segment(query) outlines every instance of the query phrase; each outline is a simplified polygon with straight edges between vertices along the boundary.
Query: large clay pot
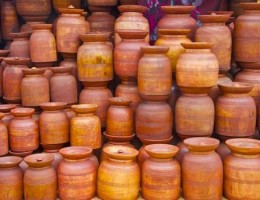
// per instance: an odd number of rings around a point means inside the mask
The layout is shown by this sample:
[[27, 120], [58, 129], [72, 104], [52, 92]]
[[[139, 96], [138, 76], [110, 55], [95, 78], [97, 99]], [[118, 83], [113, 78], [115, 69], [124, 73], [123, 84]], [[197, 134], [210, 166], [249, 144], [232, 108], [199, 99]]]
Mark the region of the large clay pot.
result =
[[4, 58], [4, 60], [6, 64], [6, 66], [3, 73], [3, 85], [4, 99], [9, 103], [20, 103], [21, 101], [21, 88], [20, 88], [22, 80], [24, 76], [23, 72], [21, 71], [24, 69], [28, 69], [28, 65], [30, 60], [29, 58], [22, 58], [14, 57], [16, 58], [11, 57], [9, 58]]
[[[121, 14], [116, 20], [115, 25], [115, 30], [114, 28], [115, 34], [115, 45], [116, 45], [121, 42], [121, 39], [117, 32], [120, 30], [124, 29], [125, 30], [137, 30], [144, 31], [148, 33], [149, 33], [149, 25], [148, 21], [143, 15], [147, 10], [147, 8], [143, 6], [137, 5], [120, 5], [122, 6], [118, 6], [118, 10], [119, 10]], [[149, 42], [149, 34], [148, 34], [145, 39], [146, 42]]]
[[0, 97], [3, 97], [3, 72], [6, 65], [7, 64], [3, 61], [4, 57], [8, 57], [6, 56], [8, 55], [10, 51], [8, 50], [0, 50]]
[[72, 5], [72, 6], [76, 8], [80, 8], [81, 4], [82, 3], [78, 0], [52, 0], [53, 7], [54, 7], [56, 12], [58, 13], [60, 12], [60, 8], [67, 8]]
[[12, 114], [11, 115], [11, 110], [15, 108], [16, 108], [17, 105], [15, 104], [1, 104], [0, 107], [0, 112], [3, 112], [5, 114], [2, 119], [3, 125], [4, 123], [6, 127], [9, 127], [9, 125], [13, 118], [14, 118]]
[[160, 101], [167, 100], [171, 94], [172, 80], [172, 73], [171, 64], [169, 59], [166, 54], [170, 47], [156, 46], [152, 46], [150, 47], [141, 47], [143, 52], [143, 56], [140, 60], [138, 66], [138, 91], [140, 96], [143, 100], [154, 101]]
[[21, 91], [22, 105], [25, 106], [30, 107], [34, 107], [38, 106], [43, 103], [49, 102], [50, 100], [49, 83], [46, 77], [43, 76], [45, 69], [42, 69], [33, 68], [29, 69], [24, 69], [23, 72], [25, 76], [22, 80], [21, 85]]
[[118, 0], [98, 0], [100, 1], [92, 0], [87, 0], [88, 5], [91, 6], [102, 6], [100, 7], [105, 6], [116, 6], [118, 4]]
[[191, 138], [184, 140], [184, 144], [189, 148], [189, 152], [185, 154], [182, 163], [182, 186], [184, 198], [192, 200], [199, 199], [222, 200], [223, 180], [223, 167], [221, 159], [218, 154], [214, 150], [219, 146], [219, 140], [212, 138], [198, 137], [196, 138]]
[[218, 98], [215, 105], [216, 107], [215, 132], [219, 135], [224, 138], [243, 137], [249, 137], [253, 136], [255, 132], [256, 122], [256, 106], [253, 99], [249, 94], [253, 87], [254, 86], [248, 83], [234, 82], [230, 82], [232, 83], [222, 84], [218, 85], [220, 89], [224, 94]]
[[50, 154], [34, 154], [24, 158], [24, 161], [28, 164], [29, 168], [25, 171], [23, 180], [24, 188], [24, 196], [26, 200], [56, 200], [57, 198], [57, 175], [55, 169], [51, 165], [52, 161], [53, 163], [54, 156]]
[[59, 150], [64, 159], [60, 163], [58, 170], [58, 185], [59, 197], [62, 199], [75, 199], [79, 200], [92, 199], [95, 195], [96, 188], [97, 168], [89, 158], [91, 154], [92, 149], [88, 147], [69, 147]]
[[142, 196], [146, 199], [154, 200], [162, 198], [166, 200], [177, 199], [179, 198], [181, 186], [181, 171], [180, 164], [172, 158], [178, 153], [178, 147], [172, 145], [164, 144], [152, 144], [145, 147], [146, 151], [150, 157], [143, 162], [142, 169], [142, 183], [141, 187], [142, 191]]
[[34, 24], [30, 26], [33, 28], [33, 32], [30, 38], [30, 51], [31, 59], [35, 66], [39, 67], [43, 66], [44, 67], [48, 66], [52, 66], [55, 61], [57, 61], [56, 43], [55, 38], [52, 32], [51, 33], [52, 24]]
[[233, 16], [236, 17], [241, 16], [239, 15], [243, 14], [243, 10], [240, 4], [241, 3], [251, 3], [249, 2], [253, 3], [257, 1], [258, 0], [231, 0], [229, 1], [228, 10], [230, 10], [234, 12]]
[[9, 34], [13, 37], [13, 41], [10, 46], [10, 52], [9, 56], [12, 57], [21, 57], [30, 58], [30, 43], [29, 39], [31, 35], [31, 32], [22, 32], [20, 33], [11, 33]]
[[194, 41], [194, 37], [197, 27], [197, 23], [195, 19], [191, 17], [191, 13], [195, 8], [195, 6], [183, 6], [177, 5], [179, 6], [174, 5], [176, 6], [161, 6], [161, 8], [165, 15], [164, 16], [164, 17], [159, 20], [158, 25], [158, 29], [190, 29], [191, 31], [188, 35], [189, 39], [192, 39], [190, 40]]
[[101, 147], [101, 123], [99, 117], [94, 114], [96, 111], [98, 106], [95, 104], [82, 104], [78, 105], [72, 105], [72, 110], [77, 113], [77, 116], [73, 117], [70, 122], [70, 142], [71, 146], [87, 146], [92, 148], [93, 149], [97, 149]]
[[40, 141], [43, 146], [47, 145], [54, 146], [60, 146], [62, 147], [65, 143], [69, 142], [69, 119], [67, 115], [64, 110], [66, 103], [64, 102], [48, 102], [50, 103], [46, 103], [40, 104], [40, 105], [43, 110], [43, 111], [40, 116], [39, 124], [40, 130]]
[[8, 140], [8, 131], [6, 125], [2, 122], [3, 116], [4, 118], [5, 113], [0, 112], [0, 156], [4, 156], [4, 155], [8, 154], [8, 148], [9, 150], [8, 145], [9, 147]]
[[[138, 154], [138, 151], [134, 149], [126, 147], [115, 146], [111, 146], [103, 149], [103, 151], [107, 154], [108, 158], [102, 161], [98, 171], [97, 190], [97, 194], [99, 198], [104, 199], [117, 199], [134, 200], [138, 198], [140, 187], [140, 170], [138, 165], [136, 162], [136, 158]], [[120, 192], [117, 191], [120, 186]], [[108, 173], [111, 176], [107, 176]]]
[[39, 145], [39, 136], [38, 125], [35, 120], [31, 119], [34, 112], [34, 109], [30, 108], [16, 108], [10, 111], [13, 116], [14, 114], [14, 118], [11, 122], [9, 126], [10, 146], [11, 150], [15, 152], [20, 152], [33, 151], [37, 149]]
[[260, 141], [252, 139], [231, 139], [226, 141], [227, 145], [232, 152], [230, 155], [225, 158], [224, 163], [224, 192], [225, 196], [229, 199], [235, 199], [239, 200], [246, 199], [250, 199], [255, 200], [260, 199], [260, 195], [259, 191], [260, 187], [259, 180], [260, 182]]
[[19, 164], [22, 160], [22, 158], [14, 156], [9, 156], [5, 157], [0, 157], [0, 186], [1, 184], [0, 191], [0, 200], [5, 200], [10, 199], [15, 200], [19, 200], [23, 199], [23, 175], [22, 171], [19, 167]]
[[51, 78], [50, 81], [50, 89], [51, 101], [54, 102], [65, 102], [68, 104], [73, 104], [78, 102], [77, 86], [77, 82], [75, 78], [71, 73], [72, 71], [72, 67], [58, 66], [60, 67], [54, 67], [51, 69], [54, 74]]

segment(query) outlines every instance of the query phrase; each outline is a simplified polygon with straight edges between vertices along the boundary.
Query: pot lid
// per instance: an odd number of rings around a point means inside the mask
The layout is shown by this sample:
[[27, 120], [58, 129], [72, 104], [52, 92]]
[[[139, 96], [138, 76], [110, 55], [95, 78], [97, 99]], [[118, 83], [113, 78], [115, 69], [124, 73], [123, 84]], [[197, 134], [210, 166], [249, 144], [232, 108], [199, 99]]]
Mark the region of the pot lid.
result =
[[260, 141], [255, 139], [241, 138], [238, 138], [234, 139], [230, 139], [225, 142], [229, 149], [234, 153], [242, 154], [247, 155], [255, 155], [260, 154]]
[[54, 156], [52, 154], [44, 153], [38, 153], [40, 154], [36, 154], [30, 155], [25, 157], [24, 160], [29, 167], [38, 168], [40, 168], [50, 166], [54, 159]]
[[119, 160], [134, 160], [137, 156], [139, 153], [139, 151], [135, 149], [127, 147], [119, 146], [108, 146], [110, 147], [105, 147], [103, 150], [107, 155], [109, 158]]
[[207, 152], [215, 150], [218, 146], [219, 144], [219, 140], [213, 138], [203, 137], [192, 137], [194, 138], [189, 138], [184, 140], [183, 142], [186, 147], [191, 151], [200, 152]]
[[223, 92], [229, 94], [243, 94], [248, 93], [252, 90], [254, 86], [253, 85], [249, 83], [239, 82], [228, 82], [224, 83], [218, 84], [219, 89]]

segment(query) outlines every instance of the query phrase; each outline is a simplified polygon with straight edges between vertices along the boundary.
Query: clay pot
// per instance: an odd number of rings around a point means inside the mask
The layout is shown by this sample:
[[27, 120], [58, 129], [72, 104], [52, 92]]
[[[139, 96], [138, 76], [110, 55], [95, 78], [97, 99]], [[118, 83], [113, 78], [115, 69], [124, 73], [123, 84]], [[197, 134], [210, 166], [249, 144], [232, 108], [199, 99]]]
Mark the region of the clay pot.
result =
[[230, 29], [225, 24], [228, 19], [229, 19], [230, 15], [228, 14], [213, 14], [211, 15], [199, 15], [198, 17], [202, 24], [197, 30], [195, 36], [195, 41], [198, 42], [209, 42], [213, 44], [212, 49], [211, 47], [211, 52], [215, 54], [218, 60], [219, 64], [219, 68], [222, 69], [229, 70], [230, 68], [231, 62], [232, 42], [232, 38]]
[[70, 144], [73, 146], [87, 146], [93, 148], [91, 149], [96, 149], [101, 147], [101, 123], [99, 118], [93, 113], [95, 113], [97, 109], [97, 105], [95, 104], [81, 104], [79, 105], [72, 105], [72, 110], [77, 113], [77, 116], [73, 117], [70, 122]]
[[75, 80], [79, 80], [76, 78], [78, 77], [77, 70], [77, 55], [75, 54], [63, 54], [63, 58], [64, 60], [60, 62], [60, 64], [58, 65], [66, 67], [71, 67], [72, 69], [72, 75], [77, 79]]
[[13, 41], [10, 46], [10, 52], [9, 56], [12, 57], [21, 57], [30, 58], [30, 43], [29, 39], [31, 35], [31, 32], [22, 32], [20, 33], [11, 33], [9, 34], [13, 37]]
[[[121, 14], [116, 20], [115, 25], [115, 45], [116, 45], [121, 42], [121, 38], [118, 34], [118, 31], [123, 29], [126, 30], [137, 30], [144, 31], [148, 33], [149, 33], [149, 25], [148, 21], [143, 15], [147, 10], [148, 9], [144, 6], [136, 5], [122, 5], [117, 7]], [[149, 34], [148, 34], [145, 39], [146, 42], [149, 42]]]
[[127, 81], [136, 81], [137, 77], [138, 67], [139, 60], [140, 60], [142, 56], [142, 52], [141, 47], [145, 46], [149, 46], [149, 44], [144, 40], [148, 33], [146, 31], [124, 30], [119, 30], [117, 31], [118, 35], [122, 38], [122, 41], [115, 46], [114, 53], [114, 62], [115, 72], [118, 77], [122, 80]]
[[215, 129], [216, 133], [222, 137], [226, 138], [235, 137], [248, 137], [253, 136], [255, 132], [256, 122], [256, 107], [253, 98], [249, 96], [249, 92], [253, 89], [253, 85], [247, 83], [235, 82], [224, 84], [218, 85], [220, 89], [224, 94], [217, 99], [216, 104], [216, 110]]
[[33, 28], [33, 32], [30, 38], [30, 51], [31, 59], [35, 66], [37, 67], [41, 67], [52, 66], [55, 61], [57, 61], [56, 43], [55, 38], [52, 32], [51, 33], [52, 24], [34, 24], [30, 26]]
[[9, 127], [10, 145], [11, 150], [15, 152], [20, 152], [33, 151], [37, 149], [39, 145], [39, 136], [38, 125], [35, 120], [32, 119], [32, 116], [35, 110], [31, 108], [16, 108], [10, 111], [13, 116], [14, 114], [14, 118], [10, 123]]
[[22, 105], [24, 106], [31, 107], [35, 107], [40, 105], [40, 104], [49, 102], [50, 100], [49, 84], [47, 78], [43, 76], [45, 69], [42, 69], [33, 68], [29, 69], [24, 69], [23, 72], [25, 76], [22, 80], [21, 85], [21, 91]]
[[65, 143], [69, 142], [69, 119], [67, 115], [64, 111], [66, 104], [65, 102], [48, 102], [50, 103], [46, 103], [40, 104], [40, 105], [43, 110], [43, 111], [40, 116], [39, 126], [40, 128], [40, 139], [41, 143], [44, 147], [46, 145], [55, 146], [60, 146], [62, 147]]
[[4, 156], [4, 155], [8, 154], [8, 131], [6, 126], [2, 121], [2, 120], [4, 116], [6, 114], [1, 112], [0, 115], [0, 156]]
[[223, 179], [223, 167], [221, 159], [218, 154], [214, 150], [219, 146], [219, 141], [213, 138], [198, 137], [196, 138], [191, 138], [184, 140], [184, 144], [189, 148], [189, 152], [185, 154], [182, 163], [182, 184], [183, 194], [185, 199], [212, 199], [220, 200], [222, 199]]
[[158, 25], [158, 29], [189, 29], [192, 31], [188, 34], [188, 38], [194, 41], [194, 37], [197, 27], [197, 23], [195, 19], [191, 17], [191, 13], [195, 8], [195, 6], [186, 6], [177, 5], [173, 6], [161, 6], [161, 10], [163, 11], [165, 15], [159, 20]]
[[0, 180], [0, 186], [1, 184], [0, 191], [1, 195], [0, 196], [0, 200], [5, 200], [10, 199], [15, 200], [19, 200], [23, 199], [23, 175], [22, 171], [19, 167], [19, 164], [22, 160], [22, 158], [14, 156], [7, 156], [5, 157], [0, 157], [0, 175], [1, 179]]
[[79, 200], [90, 199], [95, 196], [96, 187], [97, 169], [93, 163], [89, 158], [91, 154], [92, 149], [88, 147], [68, 147], [60, 150], [60, 152], [64, 159], [60, 163], [58, 170], [58, 187], [59, 197], [62, 199], [75, 199]]
[[[139, 194], [140, 186], [140, 170], [138, 165], [136, 162], [136, 158], [138, 154], [138, 151], [134, 149], [126, 147], [115, 146], [111, 146], [103, 149], [103, 151], [107, 154], [108, 158], [102, 161], [98, 171], [97, 190], [97, 194], [99, 198], [104, 199], [123, 199], [128, 200], [137, 199]], [[118, 190], [119, 186], [121, 188], [119, 194]], [[108, 173], [111, 176], [107, 176]]]
[[143, 52], [143, 56], [140, 60], [138, 66], [138, 91], [140, 96], [143, 100], [154, 101], [160, 101], [167, 100], [171, 94], [172, 80], [172, 73], [171, 64], [169, 59], [166, 54], [170, 47], [152, 46], [150, 47], [141, 47]]
[[230, 155], [225, 158], [224, 163], [224, 190], [225, 196], [229, 199], [236, 199], [240, 200], [245, 199], [249, 199], [256, 200], [260, 198], [260, 194], [259, 191], [260, 187], [258, 183], [259, 183], [260, 164], [259, 160], [260, 156], [260, 141], [252, 139], [231, 139], [226, 141], [227, 145], [232, 152]]
[[12, 109], [16, 108], [16, 104], [1, 104], [0, 107], [0, 112], [3, 112], [5, 114], [2, 119], [1, 122], [2, 120], [3, 124], [5, 124], [6, 127], [9, 127], [9, 125], [13, 118], [14, 118], [12, 114], [10, 113]]
[[21, 101], [21, 83], [24, 76], [22, 69], [28, 69], [28, 65], [30, 60], [29, 58], [9, 57], [11, 58], [4, 58], [4, 60], [6, 64], [6, 66], [3, 73], [3, 85], [4, 99], [9, 103], [20, 103]]
[[29, 168], [25, 171], [23, 180], [24, 188], [24, 196], [26, 200], [39, 200], [41, 199], [56, 200], [57, 196], [57, 177], [55, 169], [51, 165], [52, 161], [53, 163], [54, 156], [50, 154], [33, 154], [35, 155], [31, 155], [24, 158], [24, 161], [28, 164]]
[[60, 8], [67, 8], [72, 5], [72, 6], [76, 8], [80, 8], [81, 4], [81, 2], [77, 0], [52, 0], [52, 4], [55, 9], [55, 10], [58, 14], [60, 10]]
[[172, 158], [178, 153], [178, 147], [172, 145], [162, 144], [153, 144], [145, 147], [146, 152], [149, 154], [150, 158], [145, 160], [142, 166], [142, 186], [141, 184], [142, 192], [142, 196], [146, 199], [159, 199], [163, 196], [164, 199], [178, 199], [180, 194], [181, 184], [181, 173], [180, 164]]
[[87, 0], [88, 5], [91, 6], [102, 6], [100, 7], [105, 6], [116, 6], [118, 4], [118, 0], [98, 0], [100, 1], [92, 0]]
[[58, 102], [60, 101], [65, 102], [68, 104], [73, 104], [78, 102], [77, 85], [77, 83], [75, 77], [71, 74], [72, 68], [70, 67], [58, 66], [60, 67], [55, 67], [51, 69], [54, 74], [51, 78], [50, 81], [50, 87], [51, 101], [54, 102]]
[[4, 57], [8, 57], [6, 56], [8, 55], [10, 51], [8, 50], [0, 50], [0, 97], [3, 97], [3, 72], [6, 65], [7, 64], [3, 61]]

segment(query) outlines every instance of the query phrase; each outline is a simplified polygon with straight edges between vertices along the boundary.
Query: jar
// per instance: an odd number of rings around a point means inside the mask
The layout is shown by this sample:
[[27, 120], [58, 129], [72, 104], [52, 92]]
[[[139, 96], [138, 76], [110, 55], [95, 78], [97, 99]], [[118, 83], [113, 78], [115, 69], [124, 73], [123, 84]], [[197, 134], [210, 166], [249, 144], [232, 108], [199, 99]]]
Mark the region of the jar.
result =
[[29, 39], [32, 33], [30, 32], [21, 32], [19, 33], [10, 33], [11, 37], [12, 35], [13, 40], [10, 46], [10, 52], [9, 56], [12, 57], [21, 57], [30, 58], [30, 41]]
[[0, 156], [4, 156], [4, 155], [8, 154], [8, 148], [9, 150], [8, 145], [9, 147], [8, 142], [8, 131], [6, 125], [2, 122], [3, 116], [4, 118], [5, 113], [0, 112]]
[[15, 108], [16, 108], [17, 104], [1, 104], [0, 107], [0, 112], [3, 112], [4, 114], [4, 115], [1, 121], [3, 122], [3, 125], [4, 123], [6, 127], [9, 127], [9, 125], [13, 118], [14, 118], [12, 114], [11, 115], [11, 110]]

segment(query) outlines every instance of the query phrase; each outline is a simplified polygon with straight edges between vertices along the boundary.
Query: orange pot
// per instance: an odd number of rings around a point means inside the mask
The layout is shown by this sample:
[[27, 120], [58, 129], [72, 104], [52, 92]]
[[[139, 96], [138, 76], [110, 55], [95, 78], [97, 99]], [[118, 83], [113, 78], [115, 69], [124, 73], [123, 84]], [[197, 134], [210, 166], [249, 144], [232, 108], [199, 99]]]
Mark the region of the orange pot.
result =
[[13, 41], [10, 46], [10, 52], [9, 56], [12, 57], [21, 57], [30, 58], [30, 41], [29, 39], [32, 33], [30, 32], [23, 32], [19, 33], [10, 33], [13, 39]]

